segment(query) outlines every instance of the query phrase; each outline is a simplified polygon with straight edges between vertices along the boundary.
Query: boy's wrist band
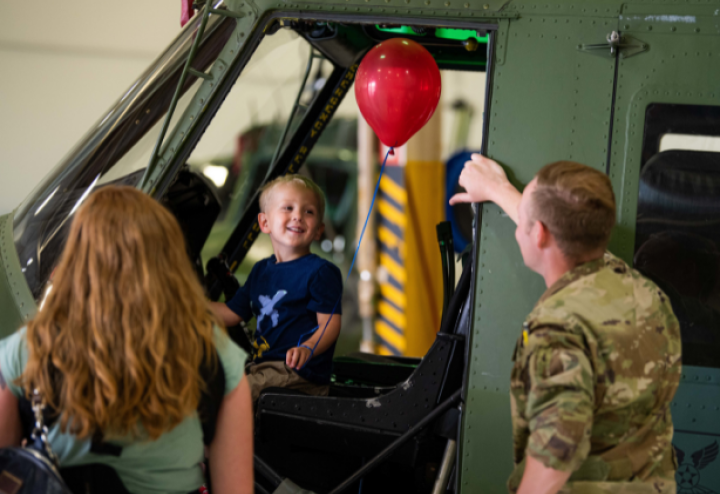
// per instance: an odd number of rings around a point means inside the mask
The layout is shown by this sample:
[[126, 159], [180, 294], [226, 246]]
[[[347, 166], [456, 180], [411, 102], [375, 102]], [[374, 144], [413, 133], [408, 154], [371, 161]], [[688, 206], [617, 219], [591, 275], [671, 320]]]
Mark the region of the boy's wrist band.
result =
[[310, 347], [306, 345], [302, 344], [303, 345], [298, 345], [298, 347], [303, 347], [309, 350], [310, 350], [311, 354], [310, 358], [312, 358], [314, 354], [314, 350]]

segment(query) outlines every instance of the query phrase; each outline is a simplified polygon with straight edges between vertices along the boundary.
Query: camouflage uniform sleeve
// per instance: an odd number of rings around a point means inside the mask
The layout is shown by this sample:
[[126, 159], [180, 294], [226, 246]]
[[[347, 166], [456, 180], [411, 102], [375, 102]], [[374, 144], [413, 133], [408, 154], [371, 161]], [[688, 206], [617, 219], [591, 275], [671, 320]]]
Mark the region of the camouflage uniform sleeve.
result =
[[562, 328], [536, 326], [530, 333], [524, 354], [527, 374], [526, 385], [527, 399], [524, 412], [527, 420], [529, 431], [526, 453], [551, 468], [562, 471], [575, 471], [587, 457], [590, 447], [590, 438], [593, 420], [594, 388], [593, 370], [581, 336], [567, 332]]

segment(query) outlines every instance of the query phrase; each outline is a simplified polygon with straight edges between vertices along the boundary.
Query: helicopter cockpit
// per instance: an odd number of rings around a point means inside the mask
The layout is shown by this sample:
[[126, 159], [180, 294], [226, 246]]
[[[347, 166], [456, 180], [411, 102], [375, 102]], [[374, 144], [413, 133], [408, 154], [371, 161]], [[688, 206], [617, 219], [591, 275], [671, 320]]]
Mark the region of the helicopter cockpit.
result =
[[[378, 18], [360, 22], [336, 15], [326, 20], [275, 14], [251, 41], [252, 50], [232, 65], [235, 44], [244, 36], [235, 17], [212, 14], [196, 47], [197, 24], [189, 26], [15, 211], [13, 225], [15, 247], [32, 296], [40, 304], [49, 283], [75, 211], [92, 191], [109, 183], [142, 187], [165, 204], [177, 217], [186, 236], [188, 252], [212, 300], [230, 297], [233, 289], [212, 266], [235, 272], [240, 282], [270, 247], [257, 232], [257, 192], [263, 184], [284, 173], [305, 173], [319, 184], [328, 198], [325, 238], [313, 249], [347, 270], [355, 246], [358, 218], [368, 213], [358, 208], [358, 116], [352, 82], [359, 62], [370, 48], [385, 40], [400, 37], [416, 40], [432, 54], [454, 99], [444, 106], [457, 123], [445, 143], [444, 156], [465, 148], [481, 150], [484, 136], [482, 119], [471, 119], [469, 105], [481, 110], [486, 97], [485, 78], [492, 35], [486, 26], [447, 22], [440, 25], [417, 25]], [[320, 400], [272, 389], [261, 397], [257, 412], [257, 451], [268, 467], [311, 488], [326, 490], [351, 476], [347, 487], [361, 483], [350, 475], [400, 438], [402, 442], [386, 456], [390, 463], [360, 477], [373, 492], [393, 492], [410, 482], [424, 493], [434, 484], [448, 441], [458, 435], [458, 401], [466, 356], [463, 341], [469, 322], [472, 259], [465, 255], [467, 269], [455, 276], [455, 252], [444, 250], [445, 307], [426, 353], [403, 356], [394, 340], [382, 341], [385, 356], [357, 352], [337, 360], [332, 396]], [[336, 356], [358, 348], [357, 291], [350, 282], [343, 300], [351, 343], [341, 343]], [[462, 206], [455, 209], [463, 224], [454, 226], [471, 233], [472, 212]], [[275, 489], [271, 474], [259, 479], [258, 491]], [[244, 331], [231, 327], [231, 335], [247, 348]], [[426, 427], [441, 417], [441, 429]], [[308, 445], [308, 434], [324, 439]], [[440, 262], [425, 269], [440, 271]]]
[[[570, 158], [608, 174], [616, 194], [617, 223], [609, 249], [662, 287], [679, 319], [683, 341], [683, 375], [672, 408], [680, 492], [718, 489], [720, 469], [709, 467], [717, 458], [720, 364], [720, 238], [717, 233], [720, 138], [720, 93], [716, 91], [718, 42], [716, 8], [696, 2], [685, 4], [499, 1], [371, 0], [204, 0], [200, 13], [11, 215], [0, 217], [0, 251], [6, 282], [0, 282], [0, 336], [8, 335], [31, 317], [47, 290], [73, 214], [93, 190], [111, 183], [136, 186], [163, 203], [176, 215], [186, 236], [188, 252], [211, 300], [227, 299], [246, 278], [253, 264], [272, 252], [257, 223], [259, 188], [287, 172], [310, 176], [327, 195], [325, 234], [311, 249], [347, 273], [373, 194], [380, 162], [387, 153], [358, 112], [353, 83], [363, 56], [379, 43], [398, 37], [413, 40], [429, 51], [441, 71], [443, 88], [438, 111], [416, 138], [389, 158], [359, 259], [344, 289], [342, 327], [335, 354], [333, 383], [328, 397], [307, 396], [278, 389], [265, 390], [256, 407], [256, 492], [272, 492], [288, 478], [315, 492], [493, 492], [503, 490], [512, 466], [509, 390], [510, 358], [522, 320], [546, 288], [544, 281], [526, 268], [514, 239], [514, 223], [495, 205], [448, 207], [446, 198], [457, 191], [457, 178], [471, 150], [509, 166], [508, 176], [517, 188], [529, 182], [542, 164]], [[232, 338], [248, 346], [244, 328], [229, 328]]]
[[[255, 52], [242, 68], [242, 75], [228, 87], [213, 109], [201, 93], [214, 85], [203, 72], [212, 66], [225, 66], [217, 57], [228, 45], [235, 29], [235, 18], [211, 15], [208, 24], [168, 126], [174, 138], [181, 140], [189, 156], [172, 167], [175, 172], [187, 164], [190, 172], [201, 176], [213, 192], [206, 201], [219, 201], [223, 219], [230, 209], [235, 223], [250, 205], [253, 194], [265, 179], [275, 176], [285, 167], [316, 117], [330, 106], [336, 111], [345, 95], [354, 100], [351, 89], [353, 67], [367, 49], [382, 41], [395, 37], [410, 37], [430, 50], [442, 70], [485, 72], [489, 36], [487, 31], [461, 28], [368, 23], [364, 24], [277, 18], [269, 21], [262, 39], [255, 40]], [[106, 184], [139, 185], [145, 173], [193, 40], [194, 29], [185, 29], [179, 37], [136, 82], [25, 200], [14, 213], [14, 237], [24, 274], [34, 298], [38, 299], [50, 276], [73, 213], [92, 190]], [[333, 173], [324, 165], [316, 165], [325, 170], [322, 181], [335, 183], [339, 177], [347, 185], [347, 177], [334, 176], [348, 173], [355, 151], [355, 126], [347, 109], [341, 108], [340, 113], [329, 122], [327, 130], [315, 133], [320, 145], [327, 143], [336, 148], [336, 156], [328, 157], [326, 149], [321, 149], [313, 156], [317, 161], [334, 160]], [[207, 130], [226, 125], [234, 130], [217, 136], [186, 135], [179, 124], [182, 119], [193, 121], [197, 116], [214, 122]], [[326, 187], [334, 213], [345, 216], [351, 207], [342, 187], [338, 190]], [[295, 67], [278, 67], [275, 62], [291, 50], [297, 52]], [[154, 194], [160, 198], [176, 179], [176, 174], [168, 172], [166, 182], [155, 187]], [[272, 87], [264, 79], [284, 76], [284, 80]], [[484, 87], [471, 87], [472, 92], [482, 93]], [[228, 261], [242, 261], [243, 253]], [[197, 257], [200, 251], [195, 247], [192, 254]], [[243, 166], [243, 159], [250, 159], [248, 166]], [[190, 107], [200, 105], [199, 112]], [[341, 94], [334, 86], [343, 87]], [[236, 182], [243, 172], [241, 183]]]

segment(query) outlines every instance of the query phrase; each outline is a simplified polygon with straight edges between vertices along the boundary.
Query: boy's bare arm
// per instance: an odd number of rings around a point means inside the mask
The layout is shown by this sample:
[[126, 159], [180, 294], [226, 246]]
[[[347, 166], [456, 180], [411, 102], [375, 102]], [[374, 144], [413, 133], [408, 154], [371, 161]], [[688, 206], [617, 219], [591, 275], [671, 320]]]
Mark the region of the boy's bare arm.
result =
[[239, 315], [232, 311], [225, 303], [217, 302], [210, 302], [210, 306], [215, 314], [227, 327], [231, 327], [239, 324], [242, 320]]
[[325, 352], [337, 339], [339, 335], [341, 327], [341, 315], [337, 314], [332, 315], [332, 319], [330, 319], [330, 314], [317, 313], [318, 323], [319, 328], [314, 334], [303, 343], [304, 344], [312, 348], [318, 340], [323, 332], [323, 330], [327, 323], [327, 328], [322, 337], [315, 350], [314, 355], [319, 355]]
[[[318, 323], [319, 328], [313, 335], [302, 343], [312, 349], [318, 341], [317, 347], [312, 355], [313, 357], [321, 354], [328, 350], [337, 339], [339, 335], [341, 327], [341, 316], [335, 313], [330, 320], [330, 314], [317, 313]], [[299, 369], [311, 358], [311, 351], [304, 347], [296, 347], [289, 350], [286, 355], [286, 363], [290, 368]], [[323, 335], [323, 330], [327, 323], [327, 328]]]

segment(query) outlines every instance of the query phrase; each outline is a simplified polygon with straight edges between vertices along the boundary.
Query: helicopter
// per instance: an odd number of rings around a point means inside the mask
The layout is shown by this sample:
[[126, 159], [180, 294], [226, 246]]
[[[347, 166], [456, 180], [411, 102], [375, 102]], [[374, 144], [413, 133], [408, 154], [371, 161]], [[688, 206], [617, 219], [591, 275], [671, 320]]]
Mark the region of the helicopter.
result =
[[[402, 37], [417, 41], [431, 53], [441, 70], [485, 73], [485, 86], [473, 88], [484, 98], [481, 152], [506, 166], [512, 183], [522, 188], [544, 164], [566, 158], [583, 163], [609, 174], [617, 199], [617, 225], [608, 249], [657, 283], [670, 298], [682, 327], [683, 373], [672, 407], [678, 465], [677, 486], [679, 493], [720, 492], [720, 420], [720, 233], [720, 194], [720, 13], [716, 2], [674, 3], [567, 0], [207, 0], [197, 5], [198, 13], [163, 53], [13, 213], [0, 218], [0, 336], [8, 335], [32, 317], [43, 297], [75, 211], [92, 190], [110, 183], [136, 186], [166, 204], [177, 216], [188, 239], [188, 250], [212, 300], [223, 295], [223, 280], [206, 270], [200, 256], [220, 211], [219, 199], [205, 177], [187, 166], [214, 120], [232, 103], [233, 88], [241, 88], [250, 70], [284, 44], [299, 42], [311, 47], [306, 73], [324, 63], [323, 85], [303, 100], [303, 83], [261, 183], [300, 169], [352, 88], [359, 63], [370, 48], [387, 39]], [[362, 354], [336, 359], [334, 388], [329, 397], [310, 397], [271, 389], [260, 397], [256, 415], [256, 491], [271, 492], [287, 482], [318, 492], [502, 493], [513, 463], [509, 392], [512, 350], [524, 316], [544, 291], [542, 279], [525, 268], [514, 240], [514, 223], [493, 204], [476, 205], [469, 255], [456, 286], [448, 268], [442, 273], [448, 295], [435, 341], [423, 358]], [[214, 258], [230, 271], [237, 270], [259, 236], [257, 199], [248, 201]]]

